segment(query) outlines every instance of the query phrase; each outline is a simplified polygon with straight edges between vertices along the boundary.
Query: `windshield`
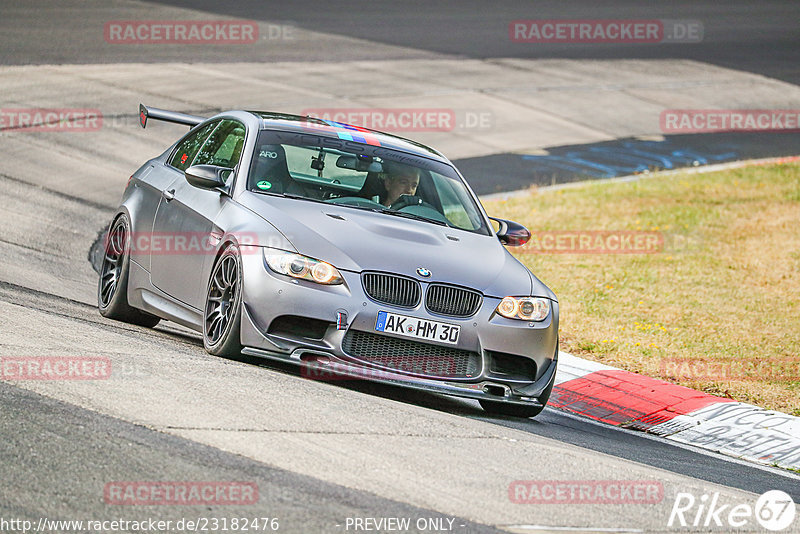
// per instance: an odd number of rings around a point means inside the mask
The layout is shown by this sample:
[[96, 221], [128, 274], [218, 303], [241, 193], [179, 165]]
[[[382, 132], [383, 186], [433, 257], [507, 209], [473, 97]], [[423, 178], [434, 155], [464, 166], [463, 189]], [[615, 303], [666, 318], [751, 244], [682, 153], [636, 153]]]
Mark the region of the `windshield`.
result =
[[491, 235], [475, 202], [456, 172], [451, 166], [428, 159], [381, 147], [305, 134], [269, 131], [262, 131], [259, 135], [248, 179], [248, 189], [255, 192], [305, 199], [421, 220], [473, 232]]

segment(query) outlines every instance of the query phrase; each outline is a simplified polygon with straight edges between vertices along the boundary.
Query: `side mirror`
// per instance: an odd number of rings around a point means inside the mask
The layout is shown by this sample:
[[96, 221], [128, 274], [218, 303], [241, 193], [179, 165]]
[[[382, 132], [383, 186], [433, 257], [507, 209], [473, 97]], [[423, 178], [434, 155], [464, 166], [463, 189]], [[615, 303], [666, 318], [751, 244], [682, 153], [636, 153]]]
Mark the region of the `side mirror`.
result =
[[491, 217], [489, 218], [498, 223], [499, 227], [496, 234], [499, 239], [504, 245], [513, 246], [521, 246], [528, 242], [531, 236], [530, 231], [522, 225], [512, 221]]
[[225, 187], [228, 176], [233, 172], [233, 169], [212, 165], [193, 165], [184, 171], [185, 177], [189, 184], [202, 189], [215, 189], [221, 187]]

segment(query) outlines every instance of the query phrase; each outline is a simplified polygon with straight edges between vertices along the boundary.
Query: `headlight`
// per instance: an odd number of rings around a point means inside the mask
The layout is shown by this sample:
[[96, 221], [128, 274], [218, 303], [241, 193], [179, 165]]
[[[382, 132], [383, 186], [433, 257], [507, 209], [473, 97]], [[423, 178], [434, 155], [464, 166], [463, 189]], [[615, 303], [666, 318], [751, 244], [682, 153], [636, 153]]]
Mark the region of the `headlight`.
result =
[[496, 309], [497, 313], [507, 318], [531, 321], [542, 321], [549, 315], [550, 305], [548, 299], [533, 297], [514, 297], [508, 296], [504, 297]]
[[299, 254], [288, 252], [272, 250], [264, 248], [264, 254], [265, 260], [270, 269], [277, 273], [321, 284], [330, 285], [342, 284], [343, 280], [338, 270], [328, 263], [310, 258]]

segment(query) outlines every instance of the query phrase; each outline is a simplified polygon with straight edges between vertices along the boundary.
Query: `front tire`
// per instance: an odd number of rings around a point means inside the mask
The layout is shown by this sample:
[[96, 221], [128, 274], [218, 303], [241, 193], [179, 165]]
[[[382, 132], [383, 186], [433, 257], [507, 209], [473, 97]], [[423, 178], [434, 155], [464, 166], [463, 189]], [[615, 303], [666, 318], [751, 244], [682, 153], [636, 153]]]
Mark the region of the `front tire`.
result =
[[207, 289], [203, 323], [203, 339], [205, 348], [210, 354], [231, 358], [240, 357], [242, 348], [240, 337], [241, 325], [242, 279], [242, 268], [241, 259], [238, 247], [234, 244], [230, 244], [222, 253], [213, 268]]
[[132, 307], [128, 303], [127, 294], [130, 264], [130, 224], [126, 215], [122, 214], [114, 220], [110, 227], [104, 247], [97, 292], [98, 306], [101, 315], [108, 318], [146, 327], [154, 327], [159, 323], [160, 318]]

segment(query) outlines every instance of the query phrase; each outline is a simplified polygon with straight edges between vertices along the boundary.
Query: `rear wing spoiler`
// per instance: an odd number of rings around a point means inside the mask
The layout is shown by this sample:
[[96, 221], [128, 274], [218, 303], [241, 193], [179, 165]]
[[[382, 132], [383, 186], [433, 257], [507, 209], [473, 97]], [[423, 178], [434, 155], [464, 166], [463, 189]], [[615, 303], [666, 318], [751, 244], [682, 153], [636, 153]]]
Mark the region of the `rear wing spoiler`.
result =
[[139, 110], [140, 125], [145, 129], [148, 118], [185, 125], [191, 127], [195, 126], [206, 120], [206, 118], [172, 111], [149, 107], [140, 103]]

